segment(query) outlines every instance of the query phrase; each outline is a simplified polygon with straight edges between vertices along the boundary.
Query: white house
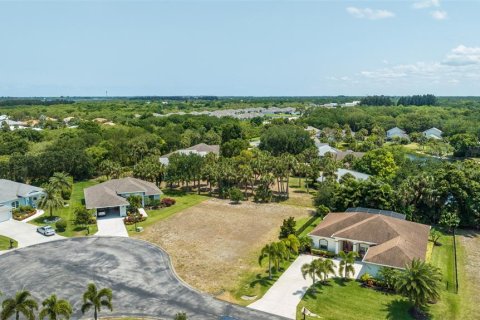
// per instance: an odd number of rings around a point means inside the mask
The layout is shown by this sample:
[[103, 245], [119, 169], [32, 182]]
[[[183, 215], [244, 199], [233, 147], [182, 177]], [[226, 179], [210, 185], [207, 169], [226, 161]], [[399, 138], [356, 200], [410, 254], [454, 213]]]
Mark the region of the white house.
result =
[[386, 136], [387, 140], [391, 140], [395, 138], [404, 138], [408, 139], [409, 138], [405, 131], [397, 127], [395, 127], [390, 129], [386, 132]]
[[[337, 178], [337, 182], [340, 182], [342, 178], [343, 177], [348, 174], [352, 175], [356, 180], [361, 181], [367, 180], [367, 179], [371, 177], [371, 175], [352, 170], [341, 168], [339, 168], [335, 173]], [[315, 181], [319, 182], [323, 182], [324, 180], [323, 174]]]
[[401, 215], [377, 210], [373, 213], [356, 211], [329, 213], [315, 229], [309, 233], [309, 237], [313, 240], [314, 248], [331, 252], [337, 254], [341, 251], [347, 252], [352, 251], [357, 252], [364, 266], [362, 273], [368, 272], [374, 277], [382, 266], [402, 269], [414, 259], [425, 260], [430, 226], [404, 220]]
[[220, 146], [218, 145], [209, 145], [202, 143], [201, 143], [185, 149], [183, 149], [177, 150], [168, 154], [164, 155], [162, 155], [159, 159], [159, 161], [163, 164], [167, 166], [169, 163], [169, 157], [174, 154], [183, 154], [187, 155], [190, 154], [194, 154], [202, 156], [202, 157], [207, 155], [209, 153], [215, 153], [213, 154], [219, 155], [220, 150]]
[[431, 128], [426, 130], [422, 132], [423, 135], [429, 139], [441, 140], [443, 132], [441, 130], [434, 127]]

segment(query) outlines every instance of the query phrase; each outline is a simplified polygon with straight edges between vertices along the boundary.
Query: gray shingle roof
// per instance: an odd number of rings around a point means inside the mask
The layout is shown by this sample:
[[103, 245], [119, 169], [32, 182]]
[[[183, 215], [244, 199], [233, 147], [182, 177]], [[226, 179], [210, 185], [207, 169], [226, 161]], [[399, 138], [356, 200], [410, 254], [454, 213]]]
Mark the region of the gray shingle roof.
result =
[[158, 195], [162, 194], [161, 190], [153, 183], [130, 177], [119, 179], [113, 179], [91, 187], [84, 189], [85, 201], [87, 209], [122, 206], [129, 204], [127, 200], [118, 194], [128, 193], [143, 192], [146, 196], [153, 195]]
[[43, 192], [43, 189], [41, 188], [13, 181], [2, 179], [0, 179], [0, 202], [3, 202], [15, 200], [21, 197], [27, 197], [34, 193], [39, 192]]

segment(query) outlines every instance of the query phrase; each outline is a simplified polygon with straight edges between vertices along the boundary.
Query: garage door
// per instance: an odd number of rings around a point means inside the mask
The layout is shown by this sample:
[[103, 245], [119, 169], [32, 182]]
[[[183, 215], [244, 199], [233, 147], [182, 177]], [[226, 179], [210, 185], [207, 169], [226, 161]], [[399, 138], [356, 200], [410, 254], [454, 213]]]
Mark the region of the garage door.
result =
[[11, 219], [11, 214], [10, 210], [2, 210], [0, 207], [0, 222], [6, 221], [10, 219]]

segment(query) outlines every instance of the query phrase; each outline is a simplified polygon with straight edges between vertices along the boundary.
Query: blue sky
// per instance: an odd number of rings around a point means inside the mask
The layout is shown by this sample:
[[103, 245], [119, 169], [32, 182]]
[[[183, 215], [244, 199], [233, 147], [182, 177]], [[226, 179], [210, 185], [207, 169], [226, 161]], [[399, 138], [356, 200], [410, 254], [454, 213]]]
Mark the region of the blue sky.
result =
[[0, 96], [41, 96], [104, 95], [106, 90], [112, 95], [357, 95], [379, 94], [396, 95], [428, 93], [440, 95], [480, 95], [480, 89], [480, 1], [449, 1], [435, 0], [403, 1], [202, 1], [69, 1], [0, 2]]

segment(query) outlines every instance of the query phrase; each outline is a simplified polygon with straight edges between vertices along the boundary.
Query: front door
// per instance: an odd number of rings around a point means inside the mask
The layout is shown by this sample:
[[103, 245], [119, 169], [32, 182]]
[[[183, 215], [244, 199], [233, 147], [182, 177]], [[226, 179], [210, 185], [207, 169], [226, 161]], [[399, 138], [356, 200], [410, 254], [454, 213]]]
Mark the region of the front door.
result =
[[353, 251], [353, 243], [349, 241], [344, 241], [346, 240], [342, 241], [343, 245], [343, 249], [342, 249], [344, 252], [348, 252]]

